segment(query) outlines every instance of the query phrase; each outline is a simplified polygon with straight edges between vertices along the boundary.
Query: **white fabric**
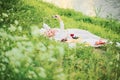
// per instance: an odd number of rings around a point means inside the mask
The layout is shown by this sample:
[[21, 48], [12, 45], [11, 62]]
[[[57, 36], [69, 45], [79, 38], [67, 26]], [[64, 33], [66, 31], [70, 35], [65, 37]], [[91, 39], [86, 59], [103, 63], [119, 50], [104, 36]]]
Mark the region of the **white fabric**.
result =
[[67, 38], [67, 34], [68, 35], [66, 31], [67, 30], [60, 30], [62, 29], [58, 30], [57, 31], [55, 34], [54, 39], [57, 40], [61, 41], [63, 39]]
[[51, 28], [47, 25], [48, 24], [43, 23], [43, 28], [47, 30]]
[[[80, 37], [81, 39], [81, 43], [85, 43], [86, 42], [90, 44], [92, 46], [96, 46], [95, 43], [95, 42], [100, 40], [102, 38], [100, 37], [95, 35], [85, 30], [77, 29], [67, 29], [68, 34], [72, 34], [71, 33], [75, 35], [76, 36]], [[105, 42], [108, 40], [103, 39], [105, 40], [101, 40]]]

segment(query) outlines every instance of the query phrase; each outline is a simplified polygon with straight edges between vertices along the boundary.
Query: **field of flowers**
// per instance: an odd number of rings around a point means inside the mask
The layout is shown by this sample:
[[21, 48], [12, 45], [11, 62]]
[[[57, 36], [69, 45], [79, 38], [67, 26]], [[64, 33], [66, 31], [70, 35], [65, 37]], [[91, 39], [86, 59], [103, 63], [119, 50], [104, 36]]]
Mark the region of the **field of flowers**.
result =
[[[0, 80], [120, 80], [120, 69], [119, 65], [120, 61], [120, 47], [116, 46], [116, 42], [120, 42], [120, 22], [116, 20], [112, 20], [104, 19], [96, 17], [90, 17], [86, 16], [79, 12], [75, 12], [74, 10], [64, 9], [59, 8], [48, 3], [42, 2], [42, 0], [0, 0]], [[49, 38], [42, 36], [39, 34], [39, 30], [42, 26], [44, 22], [48, 24], [52, 27], [59, 27], [59, 23], [50, 16], [54, 15], [55, 14], [60, 14], [65, 24], [65, 28], [75, 28], [84, 29], [104, 38], [108, 39], [114, 43], [110, 44], [107, 44], [99, 48], [87, 47], [81, 44], [77, 44], [77, 46], [73, 48], [69, 48], [68, 44], [54, 41], [55, 40], [50, 40]]]

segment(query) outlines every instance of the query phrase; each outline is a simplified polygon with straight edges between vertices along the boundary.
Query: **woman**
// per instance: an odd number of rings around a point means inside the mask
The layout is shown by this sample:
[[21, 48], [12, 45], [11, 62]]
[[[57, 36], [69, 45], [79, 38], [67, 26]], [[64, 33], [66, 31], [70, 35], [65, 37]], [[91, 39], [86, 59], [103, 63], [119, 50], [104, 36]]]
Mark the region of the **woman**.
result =
[[62, 20], [59, 15], [56, 15], [52, 17], [58, 20], [60, 24], [60, 28], [50, 28], [47, 24], [43, 24], [43, 28], [45, 29], [44, 32], [45, 36], [52, 38], [54, 38], [56, 40], [62, 41], [66, 41], [67, 35], [67, 33], [65, 29], [64, 28], [64, 24]]
[[65, 41], [69, 43], [85, 43], [86, 45], [86, 43], [90, 45], [91, 46], [95, 47], [100, 46], [106, 43], [107, 40], [104, 40], [100, 38], [100, 37], [93, 34], [85, 30], [77, 29], [69, 29], [65, 30], [64, 28], [64, 24], [62, 20], [59, 15], [56, 15], [52, 17], [58, 20], [60, 24], [60, 28], [59, 29], [55, 28], [53, 28], [51, 29], [48, 25], [44, 24], [43, 26], [45, 30], [46, 30], [44, 34], [49, 37], [51, 38], [55, 38], [53, 39], [60, 41], [65, 42]]

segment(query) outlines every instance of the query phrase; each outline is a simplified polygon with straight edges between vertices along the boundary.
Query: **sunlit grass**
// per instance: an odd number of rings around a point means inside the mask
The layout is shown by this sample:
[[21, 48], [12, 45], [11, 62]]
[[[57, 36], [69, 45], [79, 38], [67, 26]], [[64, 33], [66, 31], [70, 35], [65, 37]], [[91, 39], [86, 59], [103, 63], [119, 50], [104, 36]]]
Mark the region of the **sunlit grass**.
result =
[[[14, 2], [14, 0], [10, 0], [10, 4], [5, 4], [4, 5], [4, 6], [8, 5], [12, 7], [8, 8], [2, 8], [1, 10], [5, 12], [0, 12], [0, 66], [0, 80], [119, 80], [119, 55], [120, 57], [119, 52], [120, 48], [116, 46], [115, 41], [120, 41], [120, 36], [115, 32], [118, 31], [116, 28], [117, 26], [119, 30], [119, 23], [116, 22], [111, 25], [115, 26], [112, 31], [111, 27], [109, 28], [111, 20], [106, 20], [98, 18], [91, 18], [73, 10], [66, 9], [61, 9], [52, 5], [47, 3], [41, 2], [41, 0], [20, 0], [20, 2], [13, 6], [10, 5]], [[84, 29], [89, 31], [103, 38], [108, 39], [114, 43], [112, 44], [106, 44], [106, 45], [101, 47], [101, 48], [96, 49], [92, 47], [87, 47], [82, 44], [77, 44], [76, 47], [70, 48], [67, 43], [63, 43], [50, 39], [39, 34], [39, 30], [42, 26], [43, 22], [48, 24], [49, 26], [54, 27], [59, 27], [59, 23], [51, 17], [55, 14], [60, 14], [63, 20], [65, 25], [65, 29], [72, 28]], [[1, 1], [4, 2], [4, 0]]]

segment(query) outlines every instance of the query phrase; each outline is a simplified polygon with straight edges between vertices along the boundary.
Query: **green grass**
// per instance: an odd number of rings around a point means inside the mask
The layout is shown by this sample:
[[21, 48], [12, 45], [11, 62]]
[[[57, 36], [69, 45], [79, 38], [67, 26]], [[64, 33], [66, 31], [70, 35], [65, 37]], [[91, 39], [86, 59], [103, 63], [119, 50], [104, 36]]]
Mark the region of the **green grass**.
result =
[[[120, 71], [119, 66], [120, 61], [119, 59], [120, 47], [116, 47], [115, 41], [116, 42], [120, 42], [120, 38], [119, 33], [120, 29], [120, 25], [119, 21], [103, 19], [102, 18], [90, 17], [86, 16], [79, 12], [75, 12], [74, 10], [64, 9], [59, 8], [48, 3], [43, 2], [40, 0], [1, 0], [0, 3], [0, 80], [119, 80]], [[50, 16], [54, 15], [55, 14], [59, 14], [62, 18], [65, 24], [65, 28], [73, 28], [84, 29], [89, 31], [97, 35], [107, 39], [114, 42], [113, 44], [107, 44], [99, 49], [96, 49], [91, 47], [87, 47], [82, 44], [77, 44], [77, 46], [73, 48], [69, 48], [68, 44], [59, 42], [57, 42], [46, 37], [40, 36], [38, 32], [39, 28], [41, 28], [43, 23], [44, 22], [51, 26], [52, 27], [59, 27], [59, 23]]]

